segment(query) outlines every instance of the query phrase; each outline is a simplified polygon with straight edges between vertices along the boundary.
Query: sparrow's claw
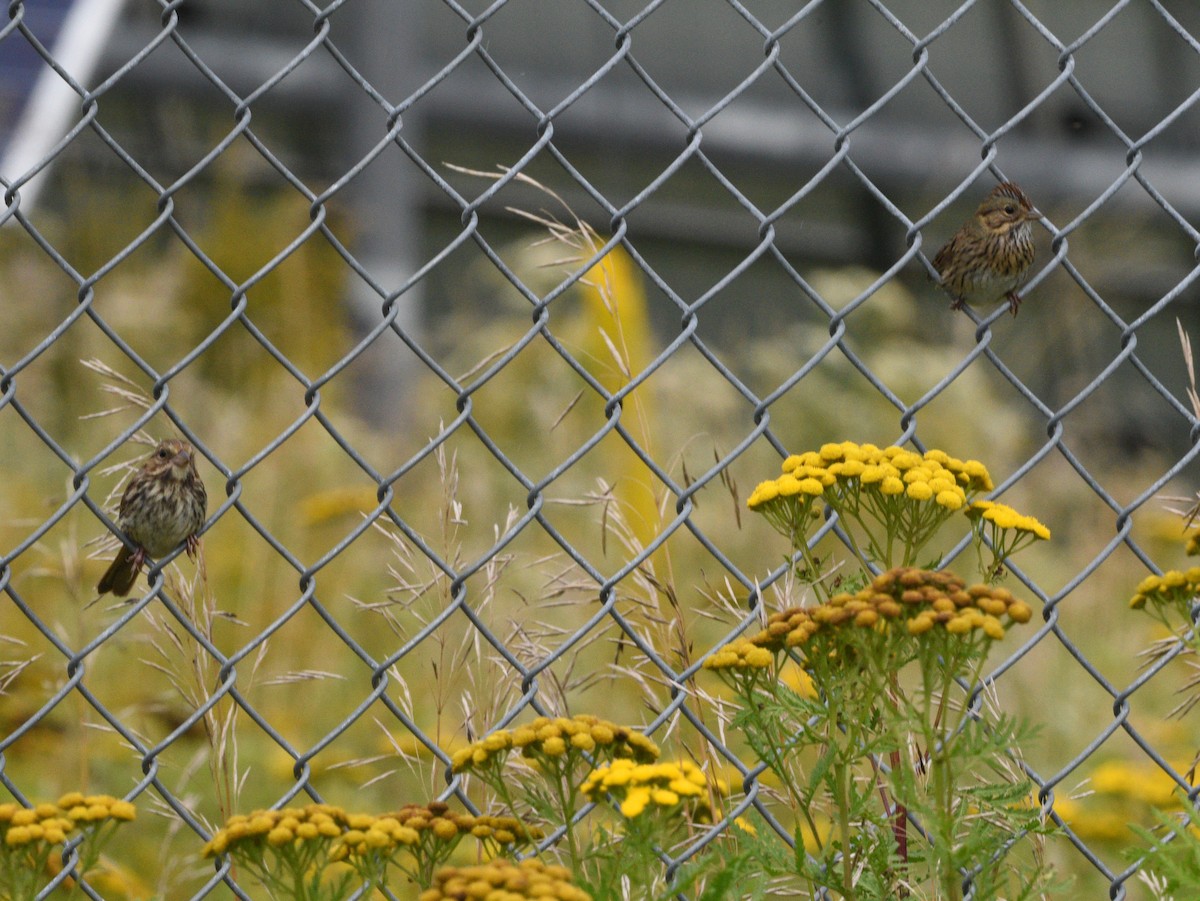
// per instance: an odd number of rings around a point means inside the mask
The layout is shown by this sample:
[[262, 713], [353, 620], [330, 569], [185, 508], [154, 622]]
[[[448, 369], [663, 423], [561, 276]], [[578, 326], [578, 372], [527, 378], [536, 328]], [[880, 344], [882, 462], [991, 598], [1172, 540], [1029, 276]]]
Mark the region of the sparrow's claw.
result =
[[1022, 298], [1017, 295], [1015, 291], [1009, 291], [1006, 296], [1009, 302], [1009, 311], [1014, 318], [1017, 315], [1019, 306], [1021, 302]]
[[186, 540], [186, 551], [188, 555], [193, 561], [196, 559], [200, 544], [200, 540], [198, 536], [194, 534], [188, 536]]

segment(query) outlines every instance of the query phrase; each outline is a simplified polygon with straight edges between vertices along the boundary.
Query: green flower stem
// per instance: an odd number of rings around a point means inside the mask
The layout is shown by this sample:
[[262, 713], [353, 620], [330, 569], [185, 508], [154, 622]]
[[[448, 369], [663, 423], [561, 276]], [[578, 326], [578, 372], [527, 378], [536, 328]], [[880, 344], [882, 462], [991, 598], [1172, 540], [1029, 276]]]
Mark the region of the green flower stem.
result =
[[[908, 823], [908, 812], [905, 806], [892, 797], [889, 804], [888, 793], [881, 774], [878, 773], [880, 794], [886, 808], [890, 808], [892, 812], [892, 832], [896, 847], [896, 852], [902, 866], [906, 866], [909, 860], [907, 831]], [[898, 748], [889, 752], [889, 764], [893, 772], [903, 764], [903, 754]], [[907, 889], [902, 886], [899, 892], [900, 897], [908, 896]]]
[[829, 590], [823, 585], [823, 581], [819, 574], [819, 565], [818, 561], [805, 537], [800, 536], [798, 542], [793, 538], [793, 548], [799, 552], [803, 560], [807, 575], [806, 582], [811, 586], [819, 601], [823, 602], [829, 598], [830, 594]]
[[[855, 490], [829, 502], [831, 506], [846, 520], [853, 521], [867, 538], [867, 552], [864, 554], [854, 537], [853, 530], [848, 528], [844, 530], [849, 538], [853, 553], [860, 559], [882, 561], [890, 558], [890, 548], [895, 536], [890, 527], [891, 521], [882, 511], [875, 509], [874, 504], [868, 503], [866, 509], [867, 515], [884, 524], [887, 536], [883, 546], [878, 542], [864, 514], [861, 493]], [[890, 563], [883, 568], [890, 568]]]
[[846, 901], [854, 901], [857, 897], [853, 883], [854, 863], [850, 849], [850, 830], [851, 826], [849, 816], [850, 802], [848, 780], [850, 779], [847, 765], [843, 761], [839, 760], [830, 767], [832, 789], [842, 847], [842, 885], [840, 890]]
[[397, 868], [422, 888], [427, 888], [432, 885], [434, 872], [447, 861], [462, 839], [461, 833], [451, 842], [442, 841], [426, 831], [422, 830], [418, 847], [411, 851], [417, 864], [411, 871], [397, 863]]
[[884, 569], [890, 568], [891, 548], [895, 538], [895, 533], [890, 527], [890, 520], [884, 520], [886, 538], [882, 544], [876, 539], [866, 520], [856, 512], [853, 518], [867, 537], [867, 553], [863, 552], [854, 538], [851, 530], [845, 530], [850, 539], [852, 551], [859, 559], [881, 561]]
[[943, 814], [940, 818], [940, 827], [938, 839], [943, 898], [947, 901], [959, 901], [961, 888], [957, 870], [954, 864], [953, 844], [954, 840], [953, 819], [948, 815], [954, 802], [955, 779], [953, 770], [954, 756], [943, 748], [933, 754], [930, 764], [934, 793]]
[[[891, 808], [891, 828], [897, 854], [901, 862], [901, 868], [906, 867], [908, 860], [908, 843], [907, 839], [908, 817], [907, 808], [891, 793], [890, 801], [885, 777], [873, 761], [880, 796], [885, 810]], [[887, 671], [887, 688], [883, 695], [888, 716], [896, 723], [904, 722], [901, 707], [901, 700], [904, 696], [899, 681], [899, 667], [887, 668], [886, 661], [880, 661]], [[904, 763], [902, 750], [898, 747], [888, 752], [888, 762], [892, 772], [896, 772]], [[898, 897], [906, 897], [908, 893], [903, 884], [899, 888]]]
[[929, 745], [932, 756], [931, 763], [935, 797], [939, 807], [941, 830], [939, 841], [941, 846], [943, 891], [946, 901], [958, 901], [961, 895], [961, 881], [955, 865], [955, 823], [954, 810], [957, 782], [955, 768], [956, 759], [954, 746], [960, 723], [965, 712], [961, 708], [953, 723], [945, 722], [948, 694], [953, 684], [953, 674], [958, 669], [946, 661], [937, 670], [941, 676], [936, 713], [928, 721], [930, 730], [935, 739], [940, 739], [940, 745]]
[[4, 886], [11, 888], [11, 898], [33, 898], [38, 890], [38, 883], [41, 875], [45, 873], [50, 851], [49, 847], [38, 843], [42, 850], [36, 855], [21, 847], [4, 849], [3, 857], [4, 865]]
[[[792, 810], [801, 816], [808, 827], [818, 847], [823, 849], [824, 845], [811, 810], [816, 787], [801, 788], [793, 777], [791, 764], [795, 763], [795, 755], [799, 737], [775, 721], [767, 720], [762, 714], [763, 709], [780, 707], [781, 682], [763, 672], [753, 670], [748, 678], [743, 674], [722, 674], [723, 681], [730, 685], [744, 702], [742, 708], [747, 714], [746, 731], [756, 733], [764, 739], [754, 749], [759, 758], [776, 776], [789, 798]], [[786, 655], [777, 655], [774, 671], [778, 672]]]
[[499, 766], [489, 767], [486, 777], [482, 771], [477, 774], [496, 792], [502, 803], [512, 817], [519, 820], [523, 818], [517, 808], [515, 800], [510, 791], [508, 781], [503, 778], [503, 767], [501, 762]]
[[919, 662], [922, 675], [922, 688], [918, 702], [911, 712], [912, 725], [920, 730], [928, 758], [930, 797], [933, 803], [933, 818], [930, 825], [934, 834], [935, 880], [940, 885], [941, 897], [947, 901], [958, 901], [961, 897], [961, 881], [955, 853], [958, 793], [957, 746], [961, 727], [967, 715], [965, 705], [956, 708], [949, 703], [950, 694], [955, 688], [955, 674], [961, 675], [971, 684], [975, 684], [985, 660], [986, 642], [966, 635], [946, 637], [947, 641], [922, 643]]
[[574, 802], [576, 791], [576, 787], [570, 778], [570, 768], [565, 766], [554, 766], [553, 787], [558, 800], [561, 817], [561, 821], [564, 825], [571, 867], [574, 872], [579, 872], [583, 862], [580, 855], [575, 835], [573, 822], [575, 810]]

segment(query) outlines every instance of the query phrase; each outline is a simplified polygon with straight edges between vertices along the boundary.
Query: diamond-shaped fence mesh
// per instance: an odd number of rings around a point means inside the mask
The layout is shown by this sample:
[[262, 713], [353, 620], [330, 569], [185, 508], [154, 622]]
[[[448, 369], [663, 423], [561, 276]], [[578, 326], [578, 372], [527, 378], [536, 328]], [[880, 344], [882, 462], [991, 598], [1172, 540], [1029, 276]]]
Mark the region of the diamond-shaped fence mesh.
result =
[[[675, 755], [699, 761], [733, 786], [723, 819], [662, 859], [671, 873], [756, 809], [785, 846], [796, 838], [702, 663], [713, 650], [806, 596], [787, 545], [744, 501], [788, 454], [847, 439], [982, 459], [1001, 499], [1044, 520], [1054, 537], [1010, 562], [1007, 586], [1034, 605], [1035, 620], [997, 644], [985, 670], [996, 705], [1038, 728], [1022, 757], [1058, 830], [1046, 850], [1077, 898], [1141, 897], [1132, 823], [1188, 783], [1195, 738], [1170, 712], [1186, 674], [1177, 652], [1144, 658], [1157, 633], [1127, 603], [1142, 576], [1181, 565], [1183, 522], [1160, 498], [1187, 494], [1198, 424], [1179, 332], [1193, 331], [1200, 183], [1195, 157], [1200, 89], [1200, 12], [1184, 2], [810, 2], [530, 0], [404, 3], [79, 3], [57, 39], [44, 22], [54, 4], [12, 1], [0, 34], [0, 62], [37, 86], [26, 103], [0, 96], [11, 133], [0, 179], [0, 588], [4, 593], [0, 781], [20, 806], [79, 790], [126, 797], [140, 812], [82, 888], [94, 897], [258, 897], [245, 872], [199, 851], [229, 814], [316, 800], [374, 812], [439, 798], [476, 812], [485, 802], [448, 764], [463, 743], [535, 716], [589, 713], [640, 728]], [[124, 604], [93, 589], [114, 551], [122, 479], [170, 435], [194, 444], [210, 500], [195, 567], [180, 546], [150, 565]], [[1019, 182], [1043, 215], [1018, 317], [1000, 303], [959, 314], [931, 278], [934, 254], [997, 181]], [[969, 571], [973, 554], [967, 525], [944, 540], [945, 565]], [[827, 561], [847, 551], [833, 520], [812, 541]]]

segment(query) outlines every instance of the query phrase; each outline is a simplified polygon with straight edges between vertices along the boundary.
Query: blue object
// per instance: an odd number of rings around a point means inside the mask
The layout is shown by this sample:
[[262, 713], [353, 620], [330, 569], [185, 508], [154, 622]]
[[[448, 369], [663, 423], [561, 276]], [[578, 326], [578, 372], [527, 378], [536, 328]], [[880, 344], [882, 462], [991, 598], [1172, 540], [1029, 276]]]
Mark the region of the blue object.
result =
[[[20, 29], [13, 28], [0, 42], [0, 157], [4, 151], [39, 76], [48, 66]], [[67, 16], [77, 0], [25, 0], [15, 10], [25, 29], [32, 33], [43, 46], [52, 52]], [[7, 14], [0, 29], [12, 25], [13, 10], [6, 9]]]

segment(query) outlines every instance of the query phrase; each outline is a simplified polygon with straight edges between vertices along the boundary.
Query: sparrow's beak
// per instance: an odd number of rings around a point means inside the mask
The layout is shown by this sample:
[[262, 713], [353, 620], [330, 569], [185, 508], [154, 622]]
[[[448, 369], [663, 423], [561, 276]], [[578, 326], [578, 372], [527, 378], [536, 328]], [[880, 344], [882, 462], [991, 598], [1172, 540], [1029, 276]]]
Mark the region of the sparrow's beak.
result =
[[191, 465], [192, 459], [192, 454], [190, 450], [185, 449], [178, 452], [172, 459], [172, 466], [178, 469], [186, 469]]
[[1043, 214], [1037, 209], [1033, 209], [1027, 214], [1026, 218], [1032, 220], [1039, 220], [1043, 218]]

